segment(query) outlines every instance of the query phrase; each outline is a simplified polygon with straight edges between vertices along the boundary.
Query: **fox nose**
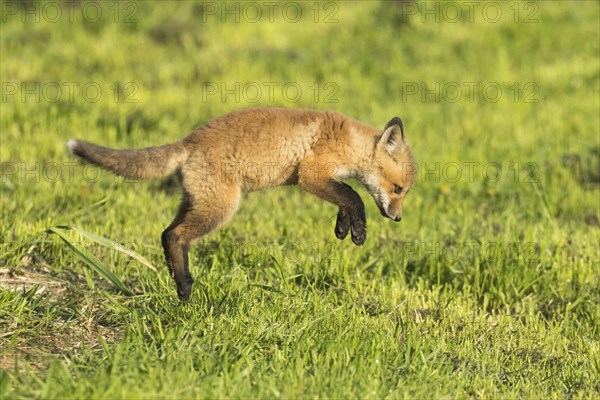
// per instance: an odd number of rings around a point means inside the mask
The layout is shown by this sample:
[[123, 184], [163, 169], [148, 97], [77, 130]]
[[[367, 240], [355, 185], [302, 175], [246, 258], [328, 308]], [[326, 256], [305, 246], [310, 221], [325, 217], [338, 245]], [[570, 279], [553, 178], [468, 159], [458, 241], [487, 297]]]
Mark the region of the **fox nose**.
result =
[[401, 218], [401, 216], [397, 216], [393, 219], [397, 222], [401, 221], [402, 216]]

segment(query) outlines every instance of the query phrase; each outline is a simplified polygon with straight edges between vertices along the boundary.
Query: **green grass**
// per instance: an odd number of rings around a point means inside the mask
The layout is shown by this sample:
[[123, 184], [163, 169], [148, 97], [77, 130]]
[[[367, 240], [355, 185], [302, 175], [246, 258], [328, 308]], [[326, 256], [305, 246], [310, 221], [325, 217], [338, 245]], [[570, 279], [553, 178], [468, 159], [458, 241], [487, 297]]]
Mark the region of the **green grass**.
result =
[[[9, 398], [584, 398], [600, 397], [600, 269], [599, 261], [600, 121], [599, 6], [598, 2], [502, 2], [502, 16], [496, 23], [482, 18], [482, 5], [476, 6], [470, 23], [468, 5], [462, 4], [463, 20], [452, 23], [423, 14], [424, 2], [414, 15], [402, 15], [403, 3], [350, 2], [320, 3], [316, 23], [314, 2], [301, 3], [303, 16], [296, 24], [285, 20], [279, 2], [271, 23], [266, 8], [259, 22], [223, 20], [201, 3], [128, 2], [102, 5], [103, 18], [87, 23], [80, 11], [101, 3], [84, 3], [54, 22], [25, 15], [24, 22], [19, 7], [43, 7], [42, 3], [2, 3], [0, 157], [2, 163], [0, 244], [0, 397]], [[281, 188], [245, 195], [238, 213], [227, 226], [203, 238], [189, 253], [196, 282], [190, 303], [180, 304], [163, 260], [159, 235], [175, 215], [179, 194], [173, 180], [130, 182], [78, 163], [68, 155], [63, 143], [74, 137], [116, 147], [138, 147], [175, 141], [214, 117], [236, 109], [257, 105], [334, 109], [381, 128], [392, 116], [401, 115], [420, 168], [419, 179], [404, 203], [403, 221], [399, 224], [383, 219], [364, 190], [358, 189], [367, 206], [368, 238], [361, 249], [333, 237], [336, 209], [295, 188]], [[112, 247], [115, 241], [137, 252], [158, 268], [158, 273]], [[69, 230], [66, 242], [47, 228], [76, 227], [96, 237]], [[302, 94], [296, 100], [283, 87], [301, 88]], [[439, 99], [423, 91], [439, 88]], [[332, 11], [337, 22], [323, 22]], [[123, 22], [132, 11], [135, 22]], [[118, 289], [122, 282], [132, 295]], [[457, 86], [463, 95], [454, 101]]]

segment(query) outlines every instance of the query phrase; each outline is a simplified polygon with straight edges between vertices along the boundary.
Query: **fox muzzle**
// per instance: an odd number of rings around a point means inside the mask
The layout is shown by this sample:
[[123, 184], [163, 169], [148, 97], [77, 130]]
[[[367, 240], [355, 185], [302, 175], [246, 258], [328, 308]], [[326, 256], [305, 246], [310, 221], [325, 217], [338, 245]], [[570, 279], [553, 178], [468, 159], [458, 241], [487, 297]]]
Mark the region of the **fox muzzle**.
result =
[[400, 222], [402, 218], [401, 215], [394, 215], [390, 214], [389, 212], [382, 207], [379, 207], [379, 210], [382, 216], [393, 220], [397, 222]]

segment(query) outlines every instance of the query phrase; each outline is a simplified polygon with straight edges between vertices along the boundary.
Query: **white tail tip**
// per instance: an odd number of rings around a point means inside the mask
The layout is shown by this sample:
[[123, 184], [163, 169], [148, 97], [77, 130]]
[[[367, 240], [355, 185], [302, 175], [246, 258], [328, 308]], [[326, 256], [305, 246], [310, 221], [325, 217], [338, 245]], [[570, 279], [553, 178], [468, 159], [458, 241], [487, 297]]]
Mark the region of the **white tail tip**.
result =
[[77, 140], [71, 139], [67, 141], [66, 145], [71, 153], [74, 153], [74, 150], [78, 142]]

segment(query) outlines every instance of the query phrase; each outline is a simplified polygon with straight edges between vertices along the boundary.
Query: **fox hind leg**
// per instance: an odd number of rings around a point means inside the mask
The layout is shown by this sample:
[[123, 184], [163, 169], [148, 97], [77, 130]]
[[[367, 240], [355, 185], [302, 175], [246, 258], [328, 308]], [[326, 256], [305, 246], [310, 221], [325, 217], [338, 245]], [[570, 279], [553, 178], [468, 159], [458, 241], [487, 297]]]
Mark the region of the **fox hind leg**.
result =
[[[188, 250], [191, 243], [194, 239], [206, 234], [222, 225], [232, 217], [236, 210], [239, 203], [240, 193], [239, 188], [231, 187], [223, 188], [221, 191], [213, 186], [208, 194], [196, 193], [192, 195], [185, 191], [176, 216], [172, 223], [166, 228], [161, 237], [166, 261], [171, 275], [175, 281], [179, 298], [185, 302], [189, 299], [193, 282], [192, 276], [189, 270]], [[215, 193], [221, 194], [223, 198], [214, 198]]]

